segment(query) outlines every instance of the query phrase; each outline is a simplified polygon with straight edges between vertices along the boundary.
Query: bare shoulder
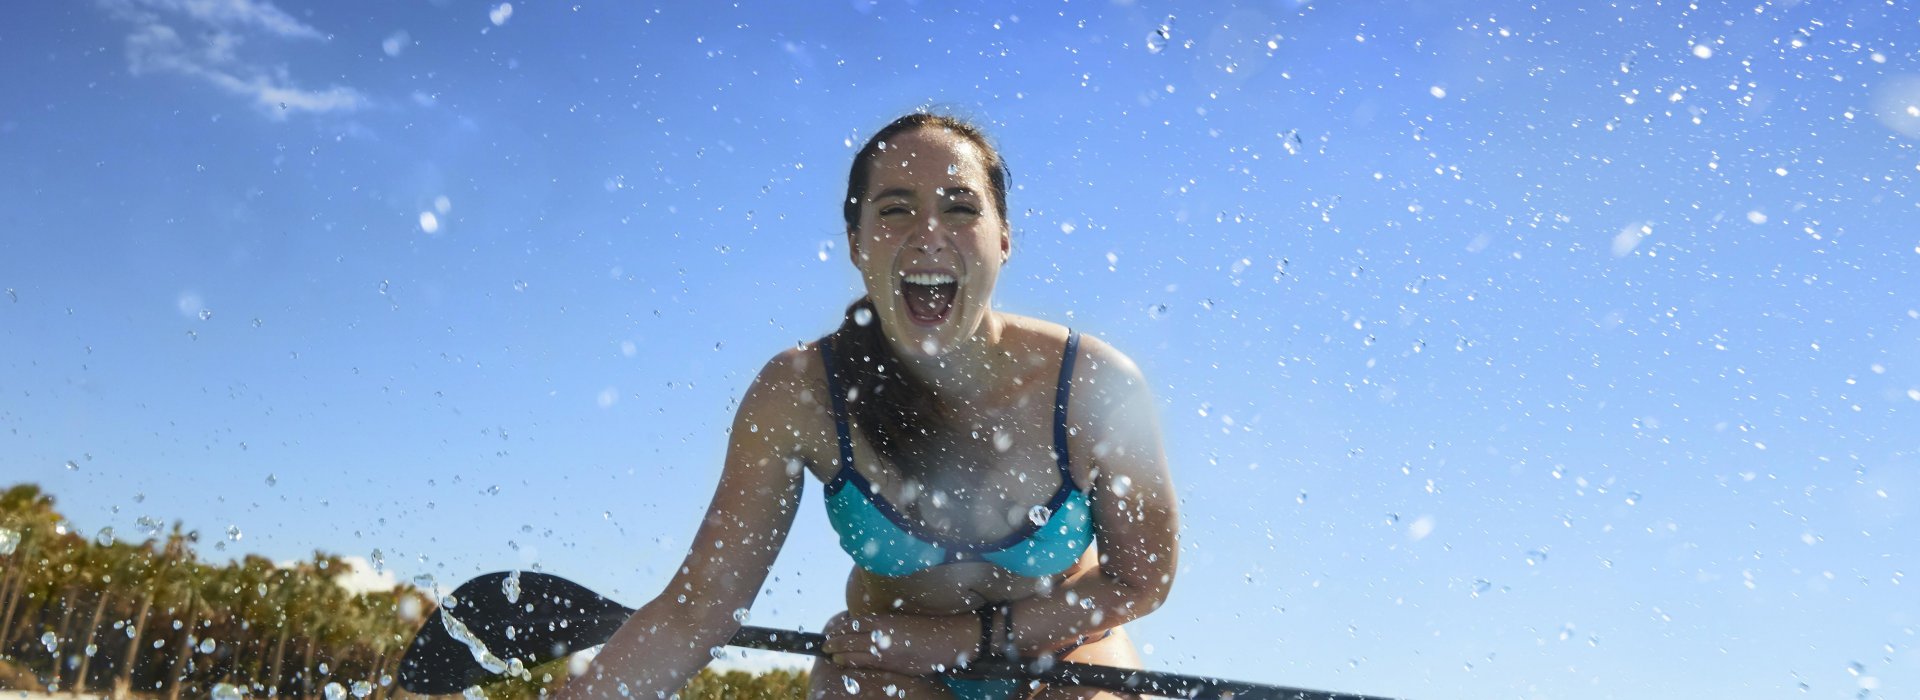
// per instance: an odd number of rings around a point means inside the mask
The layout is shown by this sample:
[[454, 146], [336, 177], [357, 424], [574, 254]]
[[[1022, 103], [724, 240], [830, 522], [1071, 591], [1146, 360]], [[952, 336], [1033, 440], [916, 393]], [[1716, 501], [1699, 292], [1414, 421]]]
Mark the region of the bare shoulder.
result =
[[809, 342], [784, 349], [769, 359], [762, 368], [748, 389], [749, 400], [758, 395], [760, 400], [778, 404], [799, 406], [819, 404], [821, 399], [816, 389], [824, 387], [825, 373], [816, 342]]
[[735, 418], [734, 435], [736, 439], [757, 439], [766, 442], [769, 449], [791, 457], [799, 457], [812, 464], [827, 464], [831, 459], [821, 460], [821, 448], [832, 441], [833, 422], [826, 394], [826, 374], [816, 343], [804, 343], [781, 351], [767, 361], [746, 391]]
[[1089, 333], [1082, 332], [1075, 361], [1074, 386], [1076, 395], [1092, 399], [1099, 405], [1110, 405], [1118, 402], [1151, 401], [1147, 381], [1138, 365], [1127, 355], [1101, 338]]

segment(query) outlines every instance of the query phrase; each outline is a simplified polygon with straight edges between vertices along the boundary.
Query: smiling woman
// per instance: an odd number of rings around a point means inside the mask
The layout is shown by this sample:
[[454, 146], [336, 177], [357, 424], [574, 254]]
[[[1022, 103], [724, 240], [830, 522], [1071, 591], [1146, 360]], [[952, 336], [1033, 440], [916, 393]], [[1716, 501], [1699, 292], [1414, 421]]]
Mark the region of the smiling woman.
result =
[[1141, 661], [1121, 625], [1154, 610], [1164, 601], [1177, 565], [1177, 514], [1152, 399], [1137, 366], [1108, 344], [1055, 323], [996, 311], [991, 296], [1012, 247], [1007, 217], [1007, 168], [981, 131], [954, 117], [911, 113], [878, 131], [854, 159], [844, 210], [851, 257], [867, 289], [832, 335], [773, 357], [749, 388], [737, 413], [720, 484], [688, 556], [665, 592], [634, 613], [585, 672], [562, 692], [568, 699], [674, 691], [740, 628], [733, 611], [750, 607], [791, 527], [807, 474], [823, 482], [829, 519], [854, 564], [846, 589], [846, 611], [827, 621], [823, 657], [814, 667], [811, 697], [1052, 698], [1114, 696], [1102, 691], [966, 677], [969, 663], [991, 655], [1048, 655], [1064, 660], [1137, 668]]

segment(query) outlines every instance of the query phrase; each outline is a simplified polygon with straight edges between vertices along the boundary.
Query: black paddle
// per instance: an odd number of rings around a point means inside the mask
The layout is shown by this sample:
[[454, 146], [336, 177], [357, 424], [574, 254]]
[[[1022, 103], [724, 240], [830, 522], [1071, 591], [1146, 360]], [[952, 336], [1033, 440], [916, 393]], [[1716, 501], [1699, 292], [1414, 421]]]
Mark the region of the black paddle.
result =
[[[450, 694], [495, 678], [511, 670], [537, 665], [607, 641], [633, 611], [565, 578], [536, 572], [497, 572], [476, 577], [455, 589], [448, 600], [425, 621], [400, 663], [399, 681], [402, 688], [420, 694]], [[1196, 676], [1057, 661], [1044, 658], [981, 658], [959, 675], [990, 678], [1012, 678], [1176, 698], [1256, 700], [1387, 700], [1371, 696], [1301, 689]], [[729, 645], [820, 657], [825, 635], [743, 625]]]

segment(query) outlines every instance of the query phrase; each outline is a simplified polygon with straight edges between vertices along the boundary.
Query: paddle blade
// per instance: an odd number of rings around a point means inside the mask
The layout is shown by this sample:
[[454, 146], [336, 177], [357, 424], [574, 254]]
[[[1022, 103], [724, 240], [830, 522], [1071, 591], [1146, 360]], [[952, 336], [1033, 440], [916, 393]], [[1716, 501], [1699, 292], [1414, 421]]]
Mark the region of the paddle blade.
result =
[[454, 694], [504, 673], [515, 658], [528, 668], [607, 641], [633, 611], [565, 578], [534, 572], [494, 572], [467, 581], [450, 593], [453, 604], [430, 613], [400, 662], [399, 681], [402, 688], [420, 694]]

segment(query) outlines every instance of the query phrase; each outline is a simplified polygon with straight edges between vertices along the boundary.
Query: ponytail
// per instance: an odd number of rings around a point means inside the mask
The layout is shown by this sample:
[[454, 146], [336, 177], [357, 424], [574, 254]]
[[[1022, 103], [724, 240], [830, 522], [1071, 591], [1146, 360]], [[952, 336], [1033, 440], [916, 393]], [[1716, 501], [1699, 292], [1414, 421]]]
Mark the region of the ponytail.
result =
[[826, 368], [844, 396], [852, 422], [882, 459], [908, 471], [924, 462], [940, 415], [930, 388], [907, 373], [885, 337], [874, 305], [870, 298], [862, 297], [848, 307], [840, 327], [824, 340], [832, 345], [832, 364]]

